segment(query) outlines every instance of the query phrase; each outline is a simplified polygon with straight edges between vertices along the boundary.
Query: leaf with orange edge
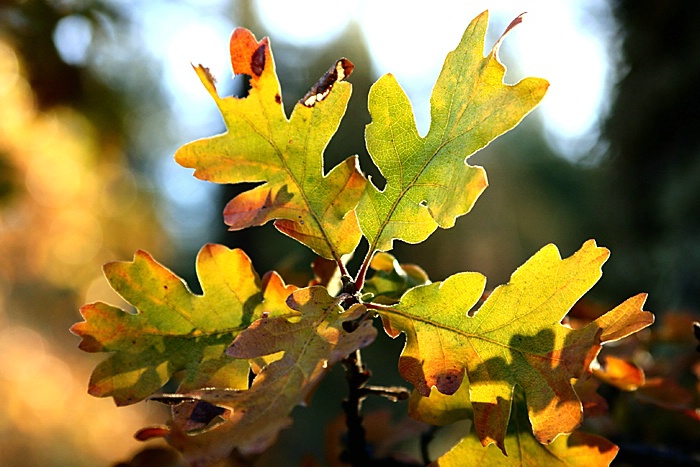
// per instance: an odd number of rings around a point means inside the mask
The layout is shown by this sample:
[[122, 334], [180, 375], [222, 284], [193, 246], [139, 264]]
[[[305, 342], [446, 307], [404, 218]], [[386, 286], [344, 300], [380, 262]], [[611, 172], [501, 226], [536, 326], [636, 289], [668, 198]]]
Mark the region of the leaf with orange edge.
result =
[[82, 338], [79, 347], [86, 352], [114, 352], [97, 365], [90, 378], [89, 393], [98, 397], [113, 397], [117, 405], [128, 405], [144, 399], [162, 387], [176, 372], [185, 371], [179, 390], [185, 391], [208, 386], [243, 388], [248, 386], [248, 362], [227, 357], [224, 352], [236, 336], [264, 313], [275, 316], [294, 313], [286, 307], [285, 300], [297, 287], [285, 285], [276, 273], [269, 274], [261, 281], [244, 252], [238, 249], [231, 250], [221, 245], [209, 244], [200, 249], [197, 259], [197, 271], [204, 294], [200, 296], [192, 293], [182, 279], [157, 262], [146, 252], [138, 250], [132, 262], [110, 262], [103, 267], [110, 286], [137, 309], [136, 315], [100, 302], [86, 305], [80, 309], [85, 321], [75, 324], [70, 330]]
[[[286, 303], [300, 314], [291, 319], [264, 317], [256, 321], [236, 338], [227, 352], [230, 356], [248, 359], [270, 354], [283, 350], [285, 355], [261, 369], [248, 390], [224, 389], [204, 389], [182, 394], [165, 395], [153, 398], [162, 402], [179, 404], [173, 410], [174, 420], [170, 430], [165, 436], [169, 443], [181, 451], [187, 460], [194, 465], [210, 465], [228, 456], [234, 449], [246, 453], [259, 453], [274, 442], [280, 430], [291, 424], [290, 413], [299, 404], [305, 405], [322, 378], [332, 366], [350, 353], [371, 343], [378, 334], [369, 319], [352, 332], [343, 330], [343, 323], [359, 318], [366, 310], [363, 305], [355, 305], [344, 313], [339, 303], [340, 299], [331, 297], [323, 287], [315, 286], [295, 291]], [[202, 423], [202, 410], [209, 414]]]
[[470, 382], [469, 395], [474, 414], [476, 432], [484, 445], [495, 443], [503, 450], [514, 387], [518, 385], [524, 389], [535, 437], [542, 443], [550, 443], [559, 434], [572, 432], [582, 420], [581, 404], [571, 384], [571, 379], [580, 377], [600, 351], [602, 343], [618, 339], [652, 324], [653, 315], [640, 309], [647, 296], [643, 294], [633, 297], [582, 329], [574, 330], [560, 324], [570, 307], [598, 281], [602, 274], [601, 267], [609, 255], [608, 249], [598, 247], [591, 239], [573, 256], [562, 260], [554, 244], [544, 247], [513, 274], [509, 284], [497, 287], [473, 317], [466, 314], [481, 297], [486, 279], [478, 273], [460, 273], [440, 282], [414, 288], [406, 293], [398, 304], [390, 307], [378, 307], [388, 334], [395, 337], [402, 331], [408, 336], [399, 361], [400, 374], [424, 396], [428, 396], [432, 387], [445, 394], [453, 394], [459, 389], [466, 371]]
[[482, 56], [489, 14], [485, 11], [471, 22], [456, 49], [448, 54], [431, 96], [431, 125], [426, 137], [419, 136], [410, 101], [392, 74], [383, 75], [370, 89], [368, 106], [373, 121], [366, 127], [367, 150], [387, 181], [383, 191], [369, 182], [357, 208], [361, 229], [370, 244], [370, 252], [391, 250], [395, 239], [410, 243], [421, 243], [438, 228], [453, 228], [457, 217], [467, 214], [488, 184], [484, 168], [467, 165], [465, 160], [500, 135], [515, 127], [543, 99], [549, 84], [545, 79], [527, 77], [514, 85], [504, 84], [505, 67], [497, 58], [499, 48], [505, 34], [522, 20], [520, 16], [514, 20], [486, 57]]
[[483, 447], [477, 436], [471, 433], [464, 438], [448, 452], [429, 465], [433, 467], [462, 467], [467, 459], [472, 463], [484, 466], [533, 466], [537, 465], [579, 467], [591, 467], [608, 466], [617, 455], [618, 447], [604, 438], [583, 432], [576, 432], [560, 436], [550, 444], [544, 446], [534, 437], [528, 419], [527, 410], [521, 402], [514, 403], [509, 426], [504, 443], [508, 453], [507, 457], [495, 446]]
[[217, 104], [227, 127], [226, 133], [186, 144], [175, 153], [176, 161], [183, 166], [195, 169], [194, 175], [198, 178], [218, 183], [262, 182], [264, 183], [235, 197], [224, 209], [225, 221], [233, 231], [262, 225], [273, 219], [277, 229], [306, 245], [321, 256], [339, 261], [341, 256], [355, 250], [361, 236], [354, 210], [367, 182], [359, 170], [357, 156], [352, 156], [324, 175], [323, 152], [339, 125], [351, 93], [351, 85], [345, 81], [354, 67], [348, 59], [340, 59], [295, 107], [290, 118], [286, 117], [282, 104], [281, 91], [268, 38], [257, 41], [250, 31], [238, 27], [231, 36], [230, 49], [234, 73], [250, 75], [250, 92], [246, 98], [219, 97], [213, 78], [204, 66], [194, 67], [202, 82]]
[[634, 391], [645, 384], [645, 375], [643, 370], [633, 363], [621, 358], [611, 355], [606, 355], [600, 359], [600, 364], [597, 360], [592, 363], [591, 368], [592, 374], [602, 381], [612, 385], [623, 391]]

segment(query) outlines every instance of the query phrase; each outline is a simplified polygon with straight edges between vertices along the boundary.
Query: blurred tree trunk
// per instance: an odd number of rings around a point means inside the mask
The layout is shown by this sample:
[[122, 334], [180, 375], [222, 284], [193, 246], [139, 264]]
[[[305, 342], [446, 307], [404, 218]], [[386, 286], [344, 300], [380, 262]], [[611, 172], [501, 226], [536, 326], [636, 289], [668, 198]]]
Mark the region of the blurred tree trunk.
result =
[[626, 282], [623, 287], [656, 292], [652, 298], [662, 309], [696, 306], [700, 295], [700, 85], [700, 2], [692, 0], [659, 0], [653, 1], [617, 0], [613, 6], [622, 31], [622, 62], [624, 66], [606, 127], [607, 138], [610, 144], [609, 191], [611, 201], [607, 207], [612, 210], [604, 217], [610, 222], [611, 236], [619, 245], [612, 245], [616, 260], [610, 268], [620, 268], [616, 275]]

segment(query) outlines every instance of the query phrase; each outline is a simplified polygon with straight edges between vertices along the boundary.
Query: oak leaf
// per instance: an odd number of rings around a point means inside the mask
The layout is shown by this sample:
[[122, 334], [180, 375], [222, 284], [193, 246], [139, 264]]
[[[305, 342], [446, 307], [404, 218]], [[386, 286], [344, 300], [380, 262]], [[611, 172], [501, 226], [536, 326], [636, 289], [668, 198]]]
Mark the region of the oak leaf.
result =
[[351, 93], [351, 85], [345, 81], [354, 66], [348, 59], [340, 59], [295, 107], [290, 118], [286, 117], [282, 104], [280, 87], [268, 38], [258, 41], [247, 29], [237, 28], [231, 37], [230, 48], [232, 65], [235, 73], [249, 75], [251, 88], [246, 98], [219, 97], [213, 78], [204, 66], [194, 67], [202, 82], [217, 104], [227, 128], [224, 134], [195, 141], [185, 145], [176, 152], [176, 161], [185, 167], [194, 168], [196, 178], [221, 183], [263, 182], [263, 184], [242, 193], [229, 202], [224, 211], [225, 221], [233, 231], [262, 225], [273, 219], [277, 229], [306, 245], [324, 258], [340, 260], [341, 255], [353, 252], [361, 237], [354, 209], [367, 182], [360, 172], [356, 156], [350, 157], [325, 175], [323, 169], [323, 151], [338, 127]]
[[157, 262], [146, 252], [138, 250], [132, 262], [111, 262], [104, 265], [104, 272], [111, 286], [138, 311], [134, 314], [101, 302], [85, 305], [80, 311], [85, 320], [74, 325], [70, 330], [82, 338], [79, 347], [86, 352], [114, 352], [97, 365], [90, 378], [89, 393], [98, 397], [113, 397], [117, 405], [128, 405], [144, 399], [162, 387], [176, 372], [185, 371], [179, 390], [185, 391], [208, 386], [243, 388], [248, 386], [248, 362], [228, 357], [224, 352], [236, 336], [264, 313], [275, 315], [292, 313], [283, 302], [296, 287], [284, 285], [277, 273], [268, 274], [262, 282], [253, 268], [249, 258], [239, 249], [231, 250], [221, 245], [209, 244], [200, 249], [197, 259], [197, 271], [204, 294], [200, 296], [192, 293], [182, 279]]
[[544, 446], [534, 437], [528, 420], [527, 409], [519, 402], [514, 404], [509, 426], [504, 443], [509, 453], [507, 457], [494, 446], [483, 447], [477, 437], [472, 432], [464, 438], [448, 452], [430, 464], [430, 467], [458, 467], [464, 465], [465, 459], [477, 460], [481, 466], [528, 466], [540, 465], [568, 467], [597, 467], [608, 466], [617, 455], [619, 448], [605, 438], [582, 432], [577, 432], [560, 436], [550, 444]]
[[514, 85], [503, 83], [505, 69], [496, 55], [505, 34], [520, 21], [520, 17], [512, 23], [487, 56], [483, 57], [484, 41], [489, 14], [485, 11], [471, 22], [457, 48], [448, 55], [431, 97], [431, 125], [426, 137], [419, 136], [410, 101], [392, 74], [383, 75], [372, 87], [369, 96], [369, 109], [373, 121], [366, 128], [367, 149], [386, 180], [386, 185], [382, 191], [369, 182], [357, 208], [361, 230], [370, 243], [370, 251], [389, 251], [395, 239], [410, 243], [420, 243], [439, 227], [448, 228], [453, 226], [457, 217], [468, 213], [478, 197], [488, 185], [484, 168], [467, 165], [465, 159], [520, 122], [542, 99], [548, 87], [547, 81], [537, 78], [527, 78]]
[[535, 437], [542, 443], [550, 443], [559, 434], [572, 432], [582, 420], [581, 404], [571, 384], [571, 379], [580, 377], [600, 351], [602, 343], [619, 339], [653, 323], [653, 315], [640, 309], [647, 296], [643, 294], [633, 297], [582, 329], [574, 330], [559, 324], [573, 304], [598, 281], [602, 274], [601, 267], [609, 255], [609, 250], [599, 247], [591, 240], [572, 256], [562, 260], [554, 244], [544, 247], [513, 274], [509, 284], [497, 287], [475, 314], [469, 317], [468, 312], [482, 295], [486, 279], [478, 273], [460, 273], [440, 282], [414, 288], [406, 293], [397, 305], [379, 308], [387, 333], [396, 338], [401, 331], [408, 337], [399, 361], [399, 372], [424, 396], [428, 396], [432, 387], [445, 394], [454, 394], [460, 387], [466, 371], [470, 382], [469, 397], [474, 413], [475, 429], [483, 445], [496, 443], [502, 450], [515, 386], [523, 387]]
[[[332, 366], [350, 353], [371, 343], [378, 334], [369, 319], [352, 332], [343, 330], [343, 323], [359, 318], [366, 310], [363, 305], [355, 305], [343, 313], [339, 299], [331, 297], [323, 287], [315, 286], [295, 291], [286, 303], [300, 314], [293, 317], [264, 317], [256, 321], [236, 338], [227, 352], [230, 356], [247, 359], [284, 351], [283, 357], [264, 367], [247, 390], [227, 389], [204, 389], [182, 394], [167, 395], [154, 398], [158, 401], [180, 403], [173, 410], [174, 420], [166, 439], [181, 452], [192, 465], [209, 465], [227, 456], [235, 449], [244, 453], [259, 453], [274, 442], [280, 430], [291, 424], [290, 413], [299, 404], [305, 405], [322, 378]], [[202, 406], [221, 419], [211, 423], [208, 418], [204, 424], [197, 422]], [[212, 407], [220, 407], [217, 413]]]

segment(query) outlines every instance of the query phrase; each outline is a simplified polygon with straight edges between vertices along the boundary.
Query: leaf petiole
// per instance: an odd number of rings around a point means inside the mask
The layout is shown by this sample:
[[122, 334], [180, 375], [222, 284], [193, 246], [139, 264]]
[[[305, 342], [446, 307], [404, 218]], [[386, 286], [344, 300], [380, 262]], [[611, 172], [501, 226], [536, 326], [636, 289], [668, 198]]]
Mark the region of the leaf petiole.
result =
[[370, 247], [367, 253], [359, 270], [355, 280], [355, 284], [358, 291], [361, 291], [364, 285], [365, 279], [370, 265], [375, 253], [378, 251]]

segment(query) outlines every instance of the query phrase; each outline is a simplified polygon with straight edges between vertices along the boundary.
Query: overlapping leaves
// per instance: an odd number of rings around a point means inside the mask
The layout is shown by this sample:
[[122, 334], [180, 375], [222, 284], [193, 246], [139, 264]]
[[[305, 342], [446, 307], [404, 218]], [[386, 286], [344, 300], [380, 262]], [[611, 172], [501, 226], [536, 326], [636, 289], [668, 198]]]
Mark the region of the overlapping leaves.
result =
[[354, 210], [367, 181], [359, 171], [356, 155], [349, 158], [324, 175], [322, 153], [339, 125], [351, 93], [351, 85], [343, 80], [351, 73], [353, 66], [347, 59], [340, 59], [296, 107], [288, 120], [282, 105], [281, 92], [268, 39], [257, 41], [248, 30], [240, 28], [235, 30], [231, 39], [231, 61], [235, 73], [250, 75], [250, 92], [246, 98], [219, 97], [213, 78], [205, 67], [198, 65], [195, 69], [206, 88], [214, 99], [224, 119], [228, 131], [224, 134], [186, 144], [177, 151], [176, 160], [183, 166], [195, 169], [195, 177], [219, 183], [265, 182], [260, 186], [236, 196], [226, 207], [224, 213], [225, 221], [233, 230], [262, 225], [274, 218], [277, 229], [303, 243], [325, 258], [335, 259], [354, 250], [361, 237]]
[[[344, 322], [356, 319], [366, 310], [363, 305], [356, 305], [343, 314], [338, 300], [329, 296], [325, 288], [318, 286], [299, 290], [291, 295], [287, 301], [290, 307], [300, 313], [295, 319], [262, 317], [238, 336], [227, 351], [230, 356], [241, 358], [254, 358], [282, 351], [284, 356], [261, 369], [248, 390], [224, 389], [204, 389], [178, 395], [165, 396], [160, 400], [184, 401], [174, 409], [174, 422], [165, 438], [183, 453], [193, 465], [208, 465], [225, 457], [234, 449], [247, 453], [261, 452], [275, 440], [279, 431], [291, 423], [289, 415], [296, 405], [305, 403], [329, 368], [353, 351], [369, 345], [378, 334], [370, 321], [365, 322], [352, 332], [345, 331], [342, 326]], [[200, 425], [202, 403], [221, 408], [222, 423], [195, 436], [189, 436], [186, 432], [203, 429]]]
[[441, 282], [415, 288], [406, 293], [398, 304], [381, 310], [387, 332], [394, 337], [402, 331], [407, 335], [406, 345], [399, 360], [399, 369], [403, 377], [412, 383], [421, 394], [428, 396], [433, 385], [443, 394], [454, 394], [460, 386], [466, 371], [470, 382], [469, 395], [474, 414], [475, 429], [484, 446], [494, 442], [503, 450], [514, 387], [524, 388], [530, 418], [535, 436], [541, 443], [549, 443], [559, 434], [572, 432], [582, 421], [582, 408], [570, 380], [580, 377], [598, 353], [602, 343], [619, 339], [651, 324], [654, 316], [641, 310], [646, 295], [633, 297], [584, 328], [574, 330], [559, 324], [569, 309], [602, 276], [601, 267], [609, 255], [609, 251], [588, 240], [577, 253], [562, 261], [554, 244], [543, 248], [513, 274], [509, 283], [496, 289], [473, 316], [466, 315], [482, 294], [486, 278], [476, 273], [460, 273]]
[[466, 459], [478, 459], [481, 465], [498, 466], [513, 466], [542, 465], [566, 467], [608, 466], [618, 453], [618, 447], [604, 438], [583, 432], [577, 432], [560, 436], [550, 444], [542, 445], [532, 434], [527, 412], [522, 397], [518, 397], [513, 405], [510, 421], [504, 444], [509, 454], [507, 457], [494, 446], [483, 447], [475, 433], [470, 433], [446, 453], [430, 464], [430, 467], [461, 467]]
[[[539, 78], [527, 78], [512, 86], [503, 83], [505, 68], [496, 57], [503, 36], [487, 56], [483, 58], [484, 42], [489, 13], [484, 12], [470, 24], [457, 48], [448, 55], [431, 97], [431, 123], [429, 133], [424, 137], [419, 136], [410, 101], [392, 74], [388, 74], [379, 79], [370, 90], [368, 106], [373, 120], [366, 130], [367, 148], [373, 160], [387, 180], [382, 192], [369, 182], [357, 209], [361, 230], [370, 243], [370, 250], [390, 251], [395, 238], [410, 243], [423, 242], [437, 227], [448, 228], [453, 226], [456, 218], [469, 212], [478, 197], [487, 186], [486, 174], [482, 168], [466, 165], [465, 159], [514, 126], [540, 102], [548, 87], [547, 81]], [[519, 22], [518, 17], [505, 32]]]
[[[134, 403], [154, 393], [177, 372], [184, 375], [177, 393], [153, 398], [174, 405], [171, 425], [141, 430], [140, 440], [162, 435], [194, 465], [211, 465], [233, 452], [258, 453], [267, 448], [290, 423], [293, 407], [306, 403], [329, 368], [350, 353], [371, 343], [377, 335], [366, 310], [373, 307], [381, 314], [386, 331], [393, 337], [405, 332], [407, 341], [399, 360], [399, 371], [416, 389], [410, 409], [413, 416], [440, 426], [468, 416], [474, 419], [476, 435], [466, 438], [434, 465], [460, 465], [466, 455], [501, 465], [507, 449], [512, 463], [557, 459], [563, 465], [576, 465], [576, 458], [608, 462], [615, 450], [604, 442], [573, 431], [581, 422], [582, 407], [571, 382], [585, 372], [605, 342], [619, 339], [649, 325], [654, 317], [641, 309], [646, 296], [635, 296], [582, 329], [573, 330], [560, 323], [573, 304], [598, 281], [609, 252], [590, 241], [571, 257], [562, 260], [553, 244], [542, 249], [513, 274], [509, 283], [496, 289], [474, 314], [470, 311], [483, 297], [485, 278], [479, 273], [460, 273], [434, 284], [419, 266], [400, 264], [388, 253], [395, 240], [420, 243], [438, 228], [453, 227], [456, 218], [468, 212], [487, 185], [484, 169], [466, 164], [468, 157], [517, 124], [543, 97], [549, 84], [540, 78], [527, 78], [514, 85], [503, 84], [505, 69], [496, 56], [502, 39], [520, 18], [511, 24], [485, 58], [483, 54], [488, 15], [484, 12], [471, 23], [457, 48], [449, 54], [431, 97], [431, 125], [426, 137], [419, 136], [409, 100], [392, 75], [385, 75], [373, 86], [368, 99], [372, 122], [366, 129], [367, 150], [388, 182], [382, 191], [366, 181], [352, 156], [324, 175], [323, 151], [340, 124], [352, 89], [346, 79], [354, 66], [346, 59], [339, 60], [298, 103], [289, 119], [285, 114], [269, 40], [257, 41], [248, 30], [237, 28], [231, 39], [231, 59], [235, 73], [250, 76], [250, 92], [245, 98], [220, 98], [209, 70], [200, 65], [194, 69], [220, 109], [228, 132], [187, 144], [178, 150], [175, 159], [202, 179], [220, 183], [261, 183], [231, 200], [224, 210], [225, 221], [234, 231], [275, 221], [275, 227], [333, 262], [316, 262], [317, 284], [344, 283], [343, 294], [335, 298], [321, 285], [297, 290], [272, 272], [260, 280], [243, 251], [207, 244], [197, 258], [197, 270], [204, 294], [195, 296], [179, 278], [142, 251], [130, 262], [107, 263], [104, 272], [113, 288], [138, 310], [133, 314], [103, 303], [87, 304], [81, 311], [85, 319], [71, 330], [83, 338], [79, 347], [88, 352], [113, 352], [93, 371], [89, 392], [95, 396], [112, 396], [119, 405]], [[362, 234], [369, 240], [369, 253], [354, 285], [340, 257], [354, 252]], [[345, 330], [342, 324], [364, 318], [352, 333]], [[516, 386], [522, 389], [521, 407], [513, 404]], [[247, 384], [251, 368], [256, 373], [251, 385]], [[368, 267], [376, 272], [364, 283]]]
[[277, 273], [270, 274], [261, 282], [248, 257], [239, 249], [230, 250], [222, 245], [208, 244], [202, 248], [197, 258], [197, 271], [204, 294], [194, 295], [182, 280], [143, 251], [137, 252], [132, 262], [112, 262], [105, 265], [104, 272], [112, 287], [138, 310], [135, 315], [101, 302], [86, 305], [80, 310], [85, 321], [75, 324], [70, 330], [82, 338], [80, 349], [89, 352], [113, 352], [109, 357], [96, 366], [88, 386], [90, 394], [100, 397], [112, 396], [118, 405], [133, 404], [153, 394], [177, 372], [185, 371], [180, 390], [187, 390], [208, 386], [247, 388], [248, 364], [245, 360], [235, 360], [225, 355], [224, 351], [237, 335], [265, 312], [273, 316], [290, 312], [283, 301], [296, 287], [284, 285]]

